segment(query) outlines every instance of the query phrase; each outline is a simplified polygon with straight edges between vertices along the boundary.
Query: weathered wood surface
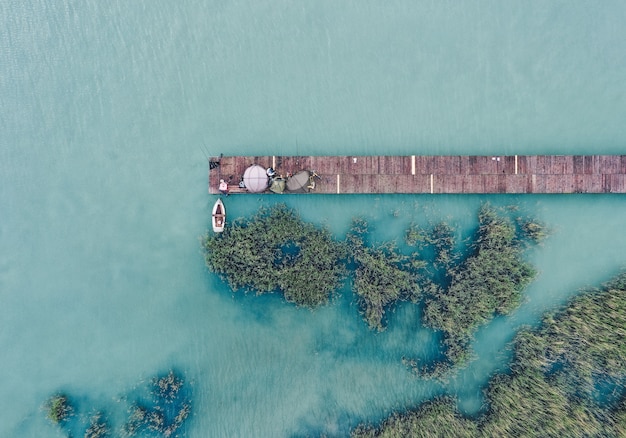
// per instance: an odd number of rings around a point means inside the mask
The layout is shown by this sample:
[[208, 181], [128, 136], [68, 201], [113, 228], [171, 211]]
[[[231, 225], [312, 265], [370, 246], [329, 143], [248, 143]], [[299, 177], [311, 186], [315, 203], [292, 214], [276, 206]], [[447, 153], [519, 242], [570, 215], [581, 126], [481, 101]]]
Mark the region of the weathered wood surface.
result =
[[221, 165], [209, 171], [209, 193], [217, 195], [220, 178], [228, 181], [232, 193], [248, 193], [237, 186], [246, 168], [255, 163], [265, 168], [272, 167], [281, 175], [294, 174], [301, 170], [311, 170], [318, 174], [315, 189], [309, 192], [325, 194], [384, 193], [481, 194], [513, 193], [626, 193], [626, 155], [600, 155], [578, 156], [558, 155], [518, 156], [413, 156], [223, 156], [209, 159]]

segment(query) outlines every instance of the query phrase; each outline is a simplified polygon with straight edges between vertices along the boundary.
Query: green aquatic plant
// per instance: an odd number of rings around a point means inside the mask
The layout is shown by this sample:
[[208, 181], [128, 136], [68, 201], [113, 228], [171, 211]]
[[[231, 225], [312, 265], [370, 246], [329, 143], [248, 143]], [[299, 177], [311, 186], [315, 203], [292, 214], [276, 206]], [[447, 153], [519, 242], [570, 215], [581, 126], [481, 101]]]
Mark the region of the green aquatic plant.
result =
[[431, 232], [425, 236], [427, 243], [433, 247], [435, 252], [435, 258], [433, 264], [436, 269], [443, 269], [447, 272], [453, 267], [454, 267], [460, 256], [456, 249], [457, 245], [455, 235], [455, 229], [445, 222], [440, 222], [434, 226]]
[[210, 270], [216, 273], [226, 280], [234, 291], [244, 288], [254, 291], [258, 294], [280, 291], [287, 301], [307, 307], [314, 307], [328, 302], [330, 297], [339, 287], [346, 274], [345, 265], [341, 262], [345, 257], [345, 251], [342, 245], [335, 241], [328, 230], [303, 222], [295, 212], [281, 204], [268, 209], [262, 209], [250, 220], [241, 219], [236, 221], [221, 234], [208, 234], [202, 239], [206, 263]]
[[526, 218], [518, 218], [518, 223], [524, 236], [530, 240], [535, 243], [541, 243], [548, 237], [550, 233], [548, 227], [544, 224], [538, 221], [532, 219]]
[[85, 438], [104, 438], [110, 434], [110, 429], [107, 423], [103, 418], [102, 413], [97, 413], [91, 417], [89, 426], [84, 435]]
[[423, 404], [420, 408], [415, 411], [399, 414], [394, 414], [387, 419], [378, 427], [358, 426], [351, 434], [351, 438], [377, 438], [440, 437], [470, 438], [478, 436], [478, 425], [470, 419], [463, 417], [457, 410], [453, 399], [442, 397]]
[[[626, 321], [626, 272], [599, 289], [587, 291], [572, 300], [560, 311], [547, 314], [539, 328], [520, 330], [513, 343], [514, 357], [509, 374], [498, 374], [492, 378], [485, 393], [486, 412], [473, 419], [462, 417], [451, 399], [438, 399], [424, 404], [416, 410], [392, 415], [377, 427], [359, 426], [352, 433], [352, 438], [391, 437], [437, 437], [448, 436], [489, 437], [621, 437], [626, 436]], [[619, 383], [613, 391], [617, 393], [618, 403], [606, 404], [598, 400], [593, 389], [599, 377], [614, 376]], [[409, 359], [407, 365], [414, 365]]]
[[[192, 406], [189, 388], [186, 386], [182, 375], [173, 371], [169, 372], [163, 375], [157, 376], [150, 380], [150, 385], [146, 388], [145, 396], [148, 400], [137, 401], [129, 407], [127, 420], [118, 430], [121, 437], [131, 437], [137, 435], [171, 437], [177, 436], [186, 421], [190, 415]], [[91, 410], [82, 407], [71, 423], [67, 423], [70, 417], [75, 414], [75, 408], [70, 404], [69, 399], [66, 395], [58, 394], [50, 397], [44, 405], [48, 418], [55, 424], [60, 425], [65, 433], [69, 436], [74, 436], [77, 431], [84, 430], [83, 437], [88, 438], [103, 438], [112, 435], [112, 429], [108, 420], [101, 411]]]
[[128, 411], [129, 416], [127, 421], [123, 426], [122, 431], [122, 435], [128, 437], [134, 436], [139, 432], [147, 425], [148, 421], [148, 409], [145, 407], [137, 405], [132, 405]]
[[388, 243], [373, 247], [364, 245], [368, 230], [367, 224], [363, 219], [357, 218], [353, 220], [352, 227], [346, 239], [351, 259], [355, 266], [353, 289], [359, 298], [361, 310], [364, 318], [370, 328], [380, 331], [384, 329], [383, 319], [388, 308], [394, 303], [402, 299], [411, 299], [415, 301], [419, 298], [420, 288], [417, 281], [419, 277], [418, 272], [424, 265], [418, 260], [402, 254], [397, 249], [393, 243]]
[[498, 375], [491, 381], [487, 394], [489, 402], [489, 412], [484, 420], [483, 431], [485, 436], [513, 436], [520, 437], [543, 436], [605, 436], [605, 427], [601, 420], [600, 409], [594, 409], [588, 400], [569, 400], [561, 385], [551, 383], [539, 370], [527, 369], [510, 375]]
[[[523, 259], [523, 247], [517, 239], [514, 225], [507, 217], [499, 215], [491, 206], [485, 204], [479, 214], [479, 228], [468, 257], [457, 265], [450, 266], [447, 275], [449, 279], [449, 286], [445, 288], [439, 287], [431, 288], [425, 301], [424, 314], [424, 321], [426, 325], [443, 332], [447, 360], [454, 364], [464, 364], [470, 357], [469, 344], [476, 329], [490, 320], [497, 314], [506, 315], [520, 304], [523, 290], [534, 277], [536, 273], [533, 267]], [[446, 237], [444, 246], [450, 246], [450, 241]], [[451, 233], [445, 231], [444, 236]]]
[[55, 424], [62, 424], [70, 418], [74, 412], [74, 409], [67, 396], [63, 394], [57, 394], [50, 397], [46, 402], [44, 406], [48, 419]]
[[150, 393], [153, 399], [149, 402], [138, 402], [130, 406], [128, 413], [128, 418], [122, 428], [122, 436], [130, 437], [147, 432], [151, 434], [157, 434], [164, 437], [176, 436], [176, 432], [181, 428], [191, 413], [191, 401], [188, 396], [183, 377], [171, 369], [167, 374], [151, 378]]
[[[575, 298], [562, 310], [547, 314], [539, 328], [521, 331], [514, 342], [515, 356], [511, 376], [498, 376], [491, 381], [487, 394], [490, 401], [485, 430], [486, 434], [499, 435], [532, 436], [527, 430], [542, 431], [543, 436], [624, 436], [626, 430], [624, 422], [626, 393], [623, 382], [626, 376], [626, 273], [620, 275], [600, 289], [590, 290]], [[601, 403], [596, 397], [598, 382], [609, 377], [620, 383], [613, 390], [621, 393], [622, 403], [615, 405]]]
[[418, 225], [414, 223], [411, 223], [405, 234], [405, 243], [410, 246], [418, 246], [418, 247], [422, 245], [426, 242], [427, 236], [426, 232]]
[[[572, 300], [565, 309], [545, 316], [540, 330], [524, 332], [518, 336], [516, 347], [517, 359], [517, 366], [521, 368], [539, 370], [555, 381], [559, 381], [571, 399], [582, 396], [591, 397], [597, 390], [599, 380], [625, 381], [626, 373], [626, 300], [624, 296], [626, 290], [626, 273], [599, 289], [590, 291]], [[533, 346], [535, 350], [530, 349], [529, 344]]]
[[164, 376], [156, 377], [152, 379], [153, 408], [142, 410], [144, 409], [137, 407], [132, 413], [132, 418], [128, 423], [137, 430], [144, 427], [148, 430], [162, 434], [165, 437], [170, 437], [180, 428], [188, 417], [191, 411], [191, 403], [184, 388], [184, 381], [182, 376], [171, 370]]
[[166, 376], [152, 378], [152, 392], [154, 396], [163, 400], [167, 403], [171, 403], [176, 399], [183, 384], [183, 379], [170, 370]]
[[47, 409], [47, 416], [53, 423], [57, 424], [61, 423], [65, 421], [73, 414], [74, 410], [73, 406], [71, 405], [67, 396], [65, 395], [53, 395], [48, 401], [46, 405]]

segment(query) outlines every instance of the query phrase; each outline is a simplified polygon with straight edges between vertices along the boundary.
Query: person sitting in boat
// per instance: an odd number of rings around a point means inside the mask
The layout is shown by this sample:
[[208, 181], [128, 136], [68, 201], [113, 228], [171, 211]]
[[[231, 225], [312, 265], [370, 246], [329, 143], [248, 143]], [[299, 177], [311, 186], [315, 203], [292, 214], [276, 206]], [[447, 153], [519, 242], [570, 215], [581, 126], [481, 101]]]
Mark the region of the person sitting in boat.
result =
[[224, 179], [220, 179], [219, 190], [223, 195], [227, 196], [229, 195], [228, 190], [228, 185], [225, 181]]

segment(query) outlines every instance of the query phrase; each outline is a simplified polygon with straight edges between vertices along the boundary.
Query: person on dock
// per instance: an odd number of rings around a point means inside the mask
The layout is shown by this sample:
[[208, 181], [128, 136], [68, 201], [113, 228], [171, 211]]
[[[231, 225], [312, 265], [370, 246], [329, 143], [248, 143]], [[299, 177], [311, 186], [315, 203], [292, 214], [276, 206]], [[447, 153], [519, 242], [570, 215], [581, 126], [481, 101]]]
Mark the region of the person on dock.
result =
[[227, 197], [229, 195], [228, 190], [228, 183], [226, 183], [224, 179], [220, 179], [219, 190], [221, 193]]

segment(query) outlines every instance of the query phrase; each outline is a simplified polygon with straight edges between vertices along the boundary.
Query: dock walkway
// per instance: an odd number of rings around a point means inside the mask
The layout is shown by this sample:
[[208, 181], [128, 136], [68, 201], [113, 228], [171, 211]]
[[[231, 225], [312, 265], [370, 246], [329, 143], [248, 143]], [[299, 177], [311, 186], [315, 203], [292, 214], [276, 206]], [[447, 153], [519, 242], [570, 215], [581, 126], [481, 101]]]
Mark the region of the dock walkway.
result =
[[308, 193], [329, 194], [381, 194], [385, 193], [424, 194], [505, 194], [592, 193], [626, 193], [626, 155], [597, 155], [575, 156], [571, 155], [499, 156], [411, 156], [226, 156], [209, 158], [212, 163], [209, 173], [209, 194], [219, 194], [218, 188], [220, 179], [229, 181], [230, 193], [249, 193], [244, 189], [239, 189], [238, 184], [248, 166], [257, 164], [265, 168], [273, 167], [280, 175], [294, 174], [301, 170], [315, 171], [318, 175], [315, 188]]

